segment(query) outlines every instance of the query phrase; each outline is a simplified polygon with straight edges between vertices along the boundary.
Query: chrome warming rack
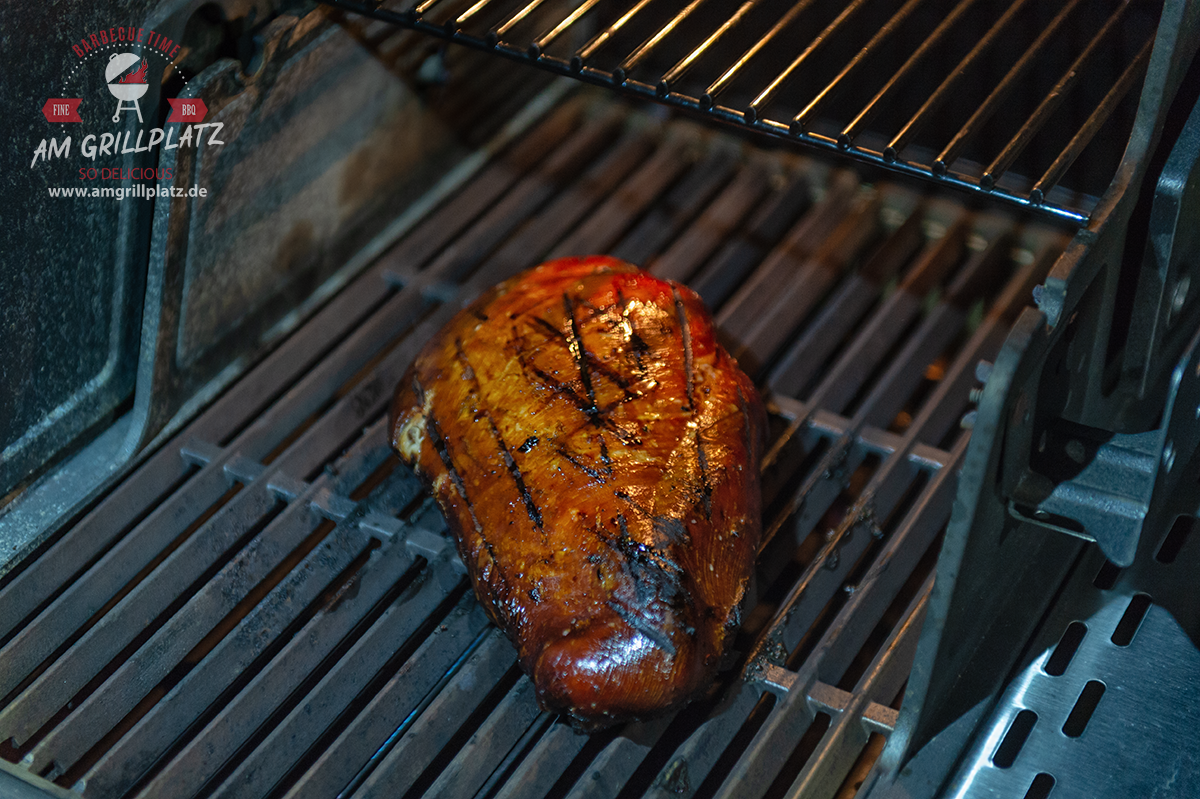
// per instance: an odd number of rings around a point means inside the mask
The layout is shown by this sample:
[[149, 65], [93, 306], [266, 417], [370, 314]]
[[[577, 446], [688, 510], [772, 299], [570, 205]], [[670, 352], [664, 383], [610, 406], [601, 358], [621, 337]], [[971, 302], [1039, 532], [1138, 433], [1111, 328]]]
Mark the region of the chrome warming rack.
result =
[[704, 0], [586, 0], [564, 3], [545, 0], [431, 0], [383, 4], [353, 0], [329, 0], [330, 5], [513, 59], [761, 133], [839, 153], [903, 173], [937, 181], [1077, 223], [1085, 223], [1113, 177], [1131, 129], [1137, 96], [1151, 53], [1160, 6], [1126, 0], [1119, 2], [994, 3], [983, 0], [881, 2], [877, 0], [715, 3]]

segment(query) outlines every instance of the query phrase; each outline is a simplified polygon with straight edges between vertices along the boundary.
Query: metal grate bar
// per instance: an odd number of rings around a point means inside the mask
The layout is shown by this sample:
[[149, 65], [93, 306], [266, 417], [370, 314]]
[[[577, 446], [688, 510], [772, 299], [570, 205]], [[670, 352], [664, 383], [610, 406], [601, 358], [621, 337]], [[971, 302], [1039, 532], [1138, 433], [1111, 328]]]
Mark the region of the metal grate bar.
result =
[[[269, 514], [278, 513], [278, 498], [266, 486], [279, 473], [309, 472], [366, 420], [382, 411], [389, 399], [383, 386], [393, 386], [417, 349], [411, 340], [392, 351], [354, 391], [336, 402], [332, 408], [287, 448], [261, 477], [227, 503], [164, 560], [146, 579], [139, 583], [23, 692], [30, 699], [16, 701], [0, 712], [0, 731], [22, 743], [49, 719], [62, 692], [72, 695], [83, 687], [99, 665], [110, 660], [144, 630], [147, 614], [152, 617], [174, 603], [208, 570], [220, 564], [227, 552]], [[442, 308], [424, 326], [432, 332], [447, 319], [452, 308]], [[55, 691], [43, 690], [43, 686], [55, 685]]]
[[[696, 62], [700, 58], [727, 33], [741, 22], [758, 4], [760, 0], [747, 0], [740, 7], [697, 47], [664, 74], [658, 84], [657, 89], [659, 96], [665, 96], [670, 92], [672, 84], [684, 76]], [[711, 96], [709, 102], [711, 106]]]
[[[744, 680], [738, 687], [736, 696], [723, 708], [724, 712], [710, 720], [692, 735], [674, 753], [673, 761], [687, 764], [688, 781], [697, 785], [707, 779], [718, 759], [723, 755], [763, 697], [762, 686]], [[674, 793], [668, 785], [653, 785], [646, 796], [667, 797]]]
[[913, 256], [923, 241], [920, 225], [922, 214], [917, 212], [915, 196], [898, 194], [897, 201], [885, 203], [885, 212], [890, 211], [902, 216], [904, 220], [882, 243], [860, 271], [849, 276], [806, 330], [786, 351], [772, 369], [768, 382], [774, 392], [798, 397], [802, 390], [812, 382], [821, 368], [853, 328], [862, 321], [887, 284]]
[[84, 687], [101, 665], [110, 661], [142, 631], [147, 621], [146, 608], [152, 618], [217, 563], [226, 550], [248, 533], [262, 520], [272, 518], [278, 510], [278, 500], [261, 483], [256, 490], [245, 493], [241, 502], [223, 508], [214, 518], [216, 523], [199, 528], [199, 537], [188, 540], [203, 543], [207, 552], [199, 551], [200, 543], [175, 550], [155, 573], [157, 577], [142, 583], [75, 643], [62, 656], [46, 669], [0, 713], [0, 736], [10, 737], [19, 745], [24, 743], [46, 723], [62, 705], [63, 699], [74, 695]]
[[668, 249], [649, 263], [647, 268], [660, 278], [686, 282], [695, 272], [724, 242], [728, 241], [762, 198], [767, 189], [768, 178], [764, 169], [754, 163], [740, 169], [712, 203], [708, 204], [684, 234], [678, 237]]
[[278, 722], [255, 748], [219, 786], [208, 794], [214, 798], [266, 794], [305, 751], [312, 747], [333, 723], [341, 710], [352, 702], [392, 655], [410, 639], [451, 593], [451, 587], [436, 580], [414, 581], [366, 631], [356, 637], [352, 646], [282, 720]]
[[[226, 688], [241, 681], [264, 650], [270, 650], [297, 623], [306, 607], [317, 602], [355, 560], [366, 555], [372, 542], [360, 523], [351, 522], [340, 527], [327, 539], [328, 545], [311, 553], [226, 636], [117, 742], [94, 763], [83, 776], [89, 797], [116, 797], [127, 791], [133, 784], [189, 726], [195, 723]], [[372, 504], [388, 501], [386, 497], [372, 497]]]
[[817, 53], [865, 4], [867, 0], [852, 0], [838, 15], [835, 19], [818, 34], [800, 54], [764, 88], [758, 93], [745, 110], [744, 114], [748, 122], [755, 122], [759, 117], [761, 108], [773, 99], [783, 85], [806, 61]]
[[[864, 383], [920, 309], [922, 297], [907, 290], [898, 290], [892, 294], [859, 332], [833, 367], [828, 372], [809, 399], [810, 411], [818, 407], [841, 411], [860, 390]], [[820, 472], [816, 471], [796, 491], [786, 505], [764, 532], [765, 543], [775, 536], [784, 523], [803, 508], [807, 520], [815, 522], [814, 516], [823, 512], [823, 502], [813, 506], [812, 494], [820, 481]], [[948, 261], [947, 253], [955, 250], [956, 236], [946, 235], [928, 246], [906, 281], [910, 286], [935, 279]], [[768, 467], [778, 460], [785, 446], [789, 445], [796, 434], [810, 422], [808, 417], [793, 419], [764, 459]], [[847, 424], [849, 431], [862, 426], [864, 420]]]
[[[907, 520], [889, 540], [877, 563], [850, 595], [850, 599], [806, 663], [807, 679], [770, 665], [767, 671], [787, 674], [787, 692], [795, 689], [795, 695], [803, 694], [801, 679], [806, 679], [815, 684], [815, 673], [836, 673], [845, 669], [847, 660], [861, 647], [866, 636], [902, 584], [925, 549], [914, 541], [913, 526]], [[675, 761], [686, 763], [690, 780], [696, 785], [707, 777], [716, 760], [728, 747], [758, 699], [761, 686], [770, 684], [765, 672], [759, 673], [752, 664], [747, 675], [749, 681], [720, 716], [712, 719], [680, 746], [675, 755]], [[909, 519], [916, 519], [930, 540], [942, 526], [948, 516], [954, 481], [955, 464], [960, 462], [966, 438], [946, 462], [951, 468], [943, 469], [922, 496], [921, 511], [910, 513]], [[844, 563], [818, 558], [823, 565], [817, 572], [849, 567]], [[780, 749], [767, 746], [761, 753], [766, 760], [778, 761]], [[831, 653], [844, 652], [841, 663], [835, 663]], [[740, 795], [759, 795], [742, 783], [736, 783], [747, 790]], [[907, 665], [904, 655], [912, 653], [902, 652], [895, 662]], [[760, 633], [760, 639], [772, 638], [775, 632]], [[762, 675], [762, 682], [755, 686], [757, 673]]]
[[331, 547], [311, 554], [207, 655], [112, 747], [91, 766], [82, 778], [87, 786], [87, 796], [102, 799], [119, 796], [132, 787], [133, 782], [159, 758], [165, 749], [199, 718], [225, 688], [241, 680], [261, 652], [270, 647], [296, 622], [305, 608], [319, 600], [322, 593], [357, 558], [365, 555], [370, 542], [360, 525], [351, 523], [340, 528], [329, 539]]
[[717, 149], [695, 165], [665, 197], [663, 201], [647, 212], [627, 235], [609, 251], [612, 256], [639, 264], [645, 264], [673, 238], [678, 234], [681, 227], [694, 217], [729, 180], [736, 164], [736, 153]]
[[553, 726], [543, 735], [496, 795], [495, 799], [519, 799], [523, 796], [547, 796], [560, 776], [563, 766], [577, 756], [587, 742], [588, 737], [575, 732], [567, 724], [559, 723]]
[[[842, 577], [870, 545], [870, 539], [882, 536], [884, 523], [917, 475], [901, 457], [890, 460], [900, 466], [875, 472], [862, 494], [861, 501], [845, 514], [836, 529], [829, 531], [820, 552], [806, 568], [804, 574], [781, 605], [766, 633], [767, 638], [780, 641], [788, 652], [794, 651], [842, 581]], [[797, 541], [808, 535], [833, 498], [829, 485], [841, 489], [839, 474], [846, 475], [852, 472], [864, 457], [843, 434], [843, 440], [831, 447], [823, 463], [813, 470], [804, 485], [809, 502], [817, 505], [813, 512], [802, 516], [795, 534]], [[912, 442], [921, 431], [913, 429], [907, 439]]]
[[622, 123], [622, 115], [614, 110], [586, 126], [575, 135], [570, 137], [527, 177], [520, 180], [467, 231], [448, 244], [427, 268], [437, 273], [442, 279], [457, 282], [474, 270], [492, 250], [514, 230], [532, 215], [563, 186], [571, 181], [578, 169], [592, 161], [598, 152], [611, 143]]
[[654, 0], [640, 0], [603, 31], [595, 36], [586, 44], [576, 52], [572, 59], [572, 66], [577, 69], [582, 67], [583, 60], [589, 58], [614, 35], [623, 28], [642, 10]]
[[474, 794], [474, 789], [496, 768], [507, 753], [516, 746], [521, 735], [532, 728], [536, 730], [538, 721], [547, 722], [552, 716], [538, 710], [535, 701], [533, 684], [526, 676], [522, 676], [478, 729], [463, 746], [429, 789], [429, 794], [436, 796], [468, 796]]
[[460, 721], [470, 717], [473, 709], [483, 701], [505, 674], [515, 671], [515, 653], [506, 639], [497, 631], [478, 649], [398, 743], [378, 765], [361, 787], [352, 795], [357, 799], [401, 796], [413, 786], [440, 751], [458, 731]]
[[845, 148], [850, 147], [856, 138], [881, 110], [886, 100], [890, 99], [902, 84], [905, 78], [911, 74], [945, 37], [949, 32], [978, 0], [960, 0], [952, 10], [924, 40], [887, 82], [858, 113], [851, 122], [842, 129], [837, 138], [840, 145]]
[[539, 58], [545, 49], [572, 26], [576, 23], [598, 4], [599, 0], [584, 0], [580, 4], [555, 26], [534, 41], [528, 48], [529, 55], [534, 58]]
[[508, 782], [508, 778], [514, 767], [533, 746], [544, 737], [553, 726], [562, 727], [562, 723], [556, 724], [556, 716], [543, 711], [516, 741], [505, 757], [476, 792], [475, 796], [480, 798], [494, 795], [497, 789]]
[[589, 765], [567, 795], [567, 799], [604, 799], [617, 796], [622, 786], [627, 782], [653, 745], [665, 732], [672, 719], [663, 718], [640, 724], [633, 735], [620, 735], [613, 739]]
[[880, 47], [924, 0], [907, 0], [903, 6], [885, 23], [871, 39], [816, 96], [797, 114], [792, 118], [791, 125], [801, 133], [805, 130], [817, 109], [836, 89], [849, 74]]
[[[813, 518], [824, 510], [826, 499], [814, 500], [822, 483], [828, 481], [827, 474], [853, 470], [862, 458], [853, 448], [854, 435], [867, 426], [885, 424], [895, 415], [918, 379], [924, 364], [944, 348], [963, 321], [963, 312], [954, 306], [973, 299], [951, 290], [954, 302], [941, 303], [925, 320], [878, 382], [853, 418], [847, 422], [837, 441], [792, 496], [771, 527], [771, 536], [793, 515], [803, 510], [807, 517], [796, 522], [802, 535], [811, 528]], [[992, 350], [980, 348], [998, 346], [995, 333], [1001, 319], [1008, 319], [1023, 300], [1013, 301], [1048, 269], [1048, 261], [1043, 257], [1034, 259], [1011, 279], [1009, 289], [997, 304], [998, 310], [962, 350], [905, 434], [908, 445], [899, 445], [898, 450], [905, 451], [920, 437], [938, 442], [946, 433], [950, 421], [961, 408], [962, 397], [975, 363], [980, 357], [989, 357]], [[858, 519], [884, 512], [899, 496], [889, 496], [886, 501], [879, 496], [877, 486], [886, 484], [898, 459], [892, 458], [877, 471], [833, 538], [848, 536]], [[991, 236], [992, 245], [979, 249], [961, 275], [970, 278], [974, 270], [994, 264], [996, 248], [1008, 242], [1002, 228]], [[777, 453], [798, 428], [796, 418], [772, 450]]]
[[1030, 192], [1031, 197], [1039, 202], [1052, 187], [1056, 185], [1066, 171], [1091, 141], [1094, 136], [1107, 121], [1116, 106], [1142, 77], [1148, 65], [1153, 47], [1153, 40], [1146, 42], [1130, 65], [1124, 70], [1120, 78], [1107, 93], [1095, 110], [1078, 130], [1070, 142], [1041, 177]]
[[[712, 260], [696, 270], [690, 284], [711, 308], [723, 306], [729, 296], [735, 292], [745, 277], [751, 274], [773, 247], [785, 234], [792, 223], [812, 202], [813, 181], [807, 174], [801, 172], [784, 179], [783, 186], [774, 191], [749, 218], [744, 230], [737, 231], [733, 237], [723, 245]], [[838, 180], [832, 188], [836, 195], [844, 191]]]
[[549, 257], [554, 258], [572, 255], [607, 251], [643, 214], [644, 210], [683, 173], [693, 155], [687, 151], [686, 143], [679, 141], [666, 141], [652, 157], [647, 161], [566, 238], [551, 250]]
[[451, 29], [456, 30], [460, 28], [477, 14], [485, 10], [495, 0], [479, 0], [477, 2], [453, 20]]
[[[846, 628], [863, 636], [943, 525], [953, 496], [953, 477], [965, 452], [967, 436], [961, 436], [952, 454], [939, 471], [840, 612], [823, 641], [805, 661], [811, 677], [796, 679], [799, 686], [818, 675], [839, 674], [861, 643], [861, 639], [846, 639], [849, 648], [839, 643], [840, 657], [832, 647]], [[977, 360], [999, 349], [1008, 326], [1002, 322], [1016, 314], [1032, 284], [1043, 277], [1050, 264], [1045, 254], [1056, 250], [1048, 246], [1014, 275], [986, 319], [957, 357], [956, 362], [912, 426], [896, 452], [904, 452], [939, 417], [946, 418], [939, 409], [948, 404], [961, 408], [963, 388]], [[771, 775], [762, 773], [771, 750], [770, 740], [781, 741], [792, 735], [799, 736], [811, 719], [806, 708], [796, 708], [790, 721], [784, 708], [770, 720], [759, 736], [770, 736], [750, 747], [725, 784], [752, 791], [755, 783], [740, 782], [753, 774], [756, 781], [769, 780]], [[871, 525], [900, 499], [900, 491], [882, 492], [886, 484], [899, 485], [892, 477], [901, 461], [891, 457], [873, 477], [855, 507], [844, 518], [843, 527], [813, 564], [828, 564], [828, 554], [845, 545], [848, 530], [865, 520]], [[826, 577], [818, 568], [810, 567], [808, 574], [800, 580], [763, 637], [766, 641], [780, 636], [788, 649], [795, 645], [806, 625], [791, 622], [797, 616], [811, 617], [824, 605], [823, 596], [809, 597], [811, 581]], [[798, 603], [802, 598], [812, 603], [811, 610], [801, 613]], [[931, 435], [944, 435], [944, 420]], [[874, 596], [873, 591], [884, 591], [885, 599]], [[978, 258], [995, 257], [985, 250]], [[869, 601], [876, 610], [863, 610]], [[781, 733], [776, 727], [788, 727]]]
[[[763, 253], [752, 250], [745, 254], [762, 259], [742, 263], [743, 268], [757, 267], [728, 300], [719, 304], [716, 321], [729, 340], [737, 342], [747, 341], [757, 323], [764, 297], [771, 298], [772, 291], [800, 270], [807, 261], [845, 218], [850, 209], [864, 222], [873, 219], [870, 206], [876, 201], [872, 192], [860, 192], [860, 185], [852, 173], [838, 172], [832, 178], [821, 201], [810, 209], [787, 233], [782, 242], [763, 258]], [[735, 350], [735, 357], [743, 354]]]
[[[858, 445], [870, 453], [888, 457], [898, 452], [917, 468], [932, 471], [940, 470], [950, 457], [945, 450], [916, 442], [910, 448], [906, 448], [907, 437], [869, 425], [860, 428]], [[782, 395], [770, 394], [767, 399], [773, 413], [789, 424], [797, 419], [808, 418], [810, 429], [820, 437], [828, 439], [839, 439], [850, 426], [851, 420], [844, 416], [821, 409], [812, 412], [810, 405]]]
[[[770, 304], [751, 317], [742, 332], [740, 345], [734, 349], [735, 357], [749, 359], [751, 369], [766, 363], [771, 353], [776, 351], [879, 234], [881, 197], [879, 192], [867, 191], [856, 198], [849, 212], [816, 250], [803, 263], [795, 278], [778, 291], [769, 296]], [[729, 319], [723, 308], [718, 318]]]
[[1082, 75], [1085, 66], [1114, 29], [1131, 4], [1126, 0], [1113, 13], [1042, 101], [998, 156], [985, 168], [980, 184], [986, 189], [992, 188], [1058, 107]]
[[868, 741], [869, 734], [866, 719], [873, 705], [887, 707], [894, 699], [907, 678], [909, 667], [914, 657], [920, 629], [933, 583], [933, 575], [929, 575], [906, 611], [903, 620], [885, 642], [844, 706], [840, 710], [787, 795], [791, 799], [832, 793], [840, 786]]
[[188, 741], [152, 779], [142, 785], [137, 795], [149, 797], [165, 795], [192, 796], [250, 738], [275, 707], [308, 678], [340, 641], [356, 627], [371, 610], [413, 566], [413, 559], [400, 547], [392, 547], [376, 558], [369, 569], [364, 569], [354, 600], [324, 608], [298, 631], [275, 656]]
[[[996, 314], [991, 324], [982, 326], [959, 354], [943, 381], [895, 449], [895, 453], [906, 453], [919, 438], [940, 439], [946, 432], [948, 417], [953, 417], [953, 410], [962, 408], [962, 390], [978, 359], [987, 357], [1002, 341], [1002, 330], [996, 322], [1005, 314]], [[890, 457], [872, 477], [853, 509], [846, 513], [837, 537], [845, 536], [859, 521], [886, 514], [888, 508], [899, 501], [899, 491], [880, 493], [892, 481], [894, 471], [899, 468], [906, 473], [899, 478], [902, 483], [911, 480], [911, 473], [901, 465], [901, 458]], [[1041, 270], [1030, 267], [1014, 278], [1013, 286], [1025, 287], [1031, 274], [1037, 276]], [[790, 623], [790, 613], [780, 613], [776, 619]], [[846, 429], [853, 428], [853, 422], [847, 422]], [[798, 631], [790, 639], [797, 642]], [[795, 628], [803, 630], [803, 624]]]
[[575, 52], [571, 57], [571, 68], [582, 68], [584, 59], [589, 59], [609, 40], [635, 17], [654, 0], [639, 0], [633, 5], [613, 23], [597, 34], [586, 44]]
[[471, 600], [464, 598], [459, 607], [384, 684], [355, 718], [322, 753], [286, 794], [287, 799], [322, 799], [336, 795], [344, 788], [352, 784], [364, 763], [370, 767], [389, 750], [389, 745], [406, 729], [403, 725], [419, 715], [436, 694], [439, 681], [448, 673], [457, 673], [456, 662], [471, 650], [469, 645], [488, 629], [488, 622], [480, 607]]
[[[83, 626], [118, 591], [160, 551], [217, 503], [223, 493], [229, 490], [229, 484], [222, 470], [223, 462], [215, 462], [191, 483], [191, 490], [184, 495], [176, 494], [90, 569], [84, 578], [73, 583], [30, 623], [19, 631], [0, 651], [0, 694], [8, 694], [15, 689], [49, 656]], [[22, 582], [13, 581], [4, 596], [16, 595], [23, 586]], [[30, 575], [35, 581], [44, 575]]]
[[514, 27], [529, 17], [545, 0], [532, 0], [521, 8], [493, 31], [489, 35], [489, 43], [495, 47], [498, 37], [505, 35]]
[[679, 25], [695, 12], [706, 0], [691, 0], [691, 2], [680, 11], [665, 25], [628, 55], [613, 71], [613, 80], [618, 83], [623, 83], [629, 70], [631, 70], [644, 60], [662, 43], [664, 39], [677, 29]]
[[718, 96], [728, 87], [747, 65], [802, 13], [812, 4], [814, 0], [800, 0], [781, 16], [767, 32], [756, 39], [753, 45], [740, 56], [737, 60], [703, 91], [700, 102], [707, 108], [712, 108]]
[[1012, 67], [936, 158], [933, 163], [934, 173], [941, 175], [946, 173], [950, 164], [958, 157], [966, 143], [992, 115], [1024, 74], [1031, 68], [1062, 25], [1077, 8], [1081, 0], [1069, 0]]
[[900, 153], [922, 126], [928, 123], [933, 113], [946, 101], [961, 79], [983, 56], [992, 44], [1012, 21], [1028, 0], [1016, 0], [969, 52], [951, 71], [949, 75], [925, 101], [920, 108], [888, 143], [884, 150], [884, 158], [890, 162], [899, 158]]
[[[251, 541], [160, 628], [93, 693], [77, 705], [67, 717], [31, 751], [35, 771], [52, 760], [62, 765], [75, 763], [118, 720], [122, 718], [198, 644], [209, 629], [215, 626], [262, 580], [313, 533], [319, 522], [309, 507], [319, 492], [333, 483], [332, 478], [323, 474]], [[339, 464], [355, 470], [365, 461], [376, 467], [389, 455], [382, 424], [377, 425], [374, 437], [361, 439]]]
[[532, 252], [541, 257], [547, 254], [548, 247], [564, 238], [581, 225], [587, 215], [613, 195], [634, 170], [638, 168], [653, 151], [656, 141], [649, 132], [633, 130], [628, 132], [608, 152], [585, 171], [580, 178], [558, 196], [550, 207], [518, 231], [490, 257], [503, 273], [510, 274], [529, 265]]
[[[872, 568], [851, 594], [799, 672], [789, 678], [786, 692], [724, 782], [721, 795], [727, 796], [742, 791], [744, 795], [760, 795], [769, 786], [781, 764], [773, 754], [783, 742], [798, 740], [812, 721], [813, 715], [807, 696], [823, 674], [840, 671], [825, 660], [833, 655], [846, 663], [861, 646], [870, 630], [869, 620], [880, 617], [929, 544], [948, 518], [956, 469], [966, 449], [966, 437], [962, 437], [946, 469], [940, 471], [890, 539]], [[908, 570], [899, 567], [904, 561], [911, 565]]]

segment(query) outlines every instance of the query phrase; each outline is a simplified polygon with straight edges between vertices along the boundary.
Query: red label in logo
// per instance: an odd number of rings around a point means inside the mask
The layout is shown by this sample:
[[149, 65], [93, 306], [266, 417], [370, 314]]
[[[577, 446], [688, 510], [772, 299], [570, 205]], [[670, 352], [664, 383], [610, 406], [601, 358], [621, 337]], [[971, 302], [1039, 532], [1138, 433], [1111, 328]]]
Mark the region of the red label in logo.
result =
[[44, 115], [48, 121], [53, 123], [82, 122], [78, 109], [82, 102], [82, 98], [66, 99], [52, 99], [47, 100], [42, 110]]
[[198, 98], [171, 98], [167, 100], [171, 107], [171, 112], [166, 122], [183, 122], [190, 123], [202, 121], [207, 112], [206, 106], [203, 100]]

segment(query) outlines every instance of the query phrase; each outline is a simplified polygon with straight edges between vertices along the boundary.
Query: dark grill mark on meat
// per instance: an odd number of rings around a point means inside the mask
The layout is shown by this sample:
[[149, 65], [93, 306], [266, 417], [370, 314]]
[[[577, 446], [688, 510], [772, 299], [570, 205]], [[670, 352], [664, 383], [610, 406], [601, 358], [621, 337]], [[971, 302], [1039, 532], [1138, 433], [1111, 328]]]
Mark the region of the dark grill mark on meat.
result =
[[600, 412], [596, 405], [594, 389], [588, 364], [589, 357], [575, 313], [574, 303], [570, 295], [564, 291], [563, 296], [563, 303], [564, 311], [569, 321], [571, 333], [571, 340], [568, 345], [571, 352], [576, 362], [582, 384], [587, 395], [588, 405], [584, 410], [588, 415], [593, 417], [598, 416]]
[[647, 373], [645, 358], [650, 348], [638, 332], [635, 320], [630, 312], [627, 299], [622, 291], [618, 290], [617, 297], [620, 315], [628, 326], [629, 336], [629, 348], [634, 360], [639, 379], [644, 379]]
[[556, 452], [564, 458], [569, 463], [577, 469], [591, 478], [598, 481], [603, 482], [605, 475], [583, 463], [579, 458], [561, 445], [556, 448]]
[[[605, 468], [606, 474], [610, 476], [613, 474], [613, 467], [608, 448], [605, 438], [601, 434], [599, 441], [599, 445], [601, 461]], [[631, 437], [631, 439], [636, 441], [636, 437]]]
[[682, 543], [686, 545], [689, 541], [686, 529], [681, 519], [664, 516], [656, 516], [652, 518], [652, 526], [655, 532], [661, 536], [674, 543]]
[[[677, 288], [673, 287], [672, 292], [681, 333], [684, 356], [685, 381], [688, 404], [686, 410], [695, 415], [697, 408], [695, 399], [694, 358], [690, 331], [685, 304]], [[712, 488], [708, 474], [708, 464], [700, 429], [695, 427], [693, 433], [700, 487], [701, 500], [706, 520], [711, 521], [712, 509]]]
[[684, 368], [687, 402], [686, 410], [693, 413], [696, 409], [694, 395], [694, 369], [692, 345], [686, 310], [686, 308], [677, 288], [673, 286], [672, 290], [678, 322], [680, 327], [684, 358]]
[[712, 513], [712, 495], [713, 491], [708, 474], [708, 462], [700, 429], [696, 428], [694, 432], [695, 444], [701, 493], [702, 504], [706, 520], [711, 521]]
[[644, 507], [639, 504], [626, 492], [618, 490], [613, 493], [617, 498], [622, 499], [641, 515], [646, 518], [653, 518], [653, 514], [651, 510]]
[[[661, 549], [638, 542], [629, 535], [627, 530], [623, 529], [620, 536], [610, 541], [606, 539], [607, 543], [621, 554], [627, 563], [642, 566], [653, 566], [666, 580], [670, 582], [673, 588], [678, 589], [682, 572], [678, 564], [665, 555]], [[682, 532], [682, 524], [678, 525]]]
[[626, 445], [636, 445], [641, 442], [637, 434], [621, 427], [604, 415], [610, 408], [594, 413], [587, 400], [579, 395], [574, 389], [558, 380], [521, 356], [521, 364], [526, 373], [532, 373], [543, 387], [569, 400], [585, 415], [588, 424], [614, 434]]
[[664, 631], [651, 625], [639, 612], [628, 608], [617, 600], [609, 600], [607, 604], [622, 620], [632, 628], [643, 635], [653, 643], [673, 657], [676, 655], [677, 651], [668, 634]]
[[506, 467], [513, 479], [526, 508], [528, 516], [539, 531], [544, 531], [542, 514], [525, 483], [520, 469], [513, 458], [506, 445], [499, 430], [489, 413], [484, 412]]
[[[629, 379], [609, 367], [591, 351], [586, 352], [587, 363], [590, 368], [612, 382], [625, 393], [628, 399], [635, 399], [638, 395], [628, 389], [631, 384]], [[570, 350], [571, 344], [564, 333], [544, 318], [535, 315], [534, 320], [543, 330]]]
[[[544, 532], [542, 514], [525, 483], [522, 473], [511, 454], [489, 410], [481, 407], [479, 411], [487, 422], [502, 459], [517, 488], [526, 508], [528, 516], [538, 530]], [[477, 377], [460, 339], [455, 339], [456, 354], [463, 367], [463, 374], [471, 383], [471, 392], [477, 403], [482, 404], [482, 393]]]
[[492, 548], [485, 536], [471, 500], [467, 494], [464, 481], [454, 465], [450, 452], [448, 444], [443, 436], [439, 424], [432, 414], [426, 418], [426, 431], [432, 445], [446, 469], [448, 476], [465, 505], [476, 532], [480, 537], [488, 551], [492, 554]]

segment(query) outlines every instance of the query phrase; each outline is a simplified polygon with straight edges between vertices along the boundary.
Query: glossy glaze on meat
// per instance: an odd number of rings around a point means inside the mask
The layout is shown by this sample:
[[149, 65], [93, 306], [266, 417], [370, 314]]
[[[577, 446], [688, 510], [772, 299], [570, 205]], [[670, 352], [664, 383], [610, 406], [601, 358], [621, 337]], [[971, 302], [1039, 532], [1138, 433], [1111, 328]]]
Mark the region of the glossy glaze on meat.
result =
[[579, 729], [592, 729], [674, 708], [706, 690], [738, 621], [738, 609], [751, 573], [760, 531], [759, 467], [766, 418], [754, 385], [716, 341], [711, 319], [696, 293], [606, 256], [555, 260], [498, 285], [460, 313], [423, 349], [398, 389], [393, 410], [393, 442], [401, 457], [428, 481], [447, 519], [480, 601], [517, 647], [521, 665], [534, 681], [539, 701], [546, 709], [566, 712]]

